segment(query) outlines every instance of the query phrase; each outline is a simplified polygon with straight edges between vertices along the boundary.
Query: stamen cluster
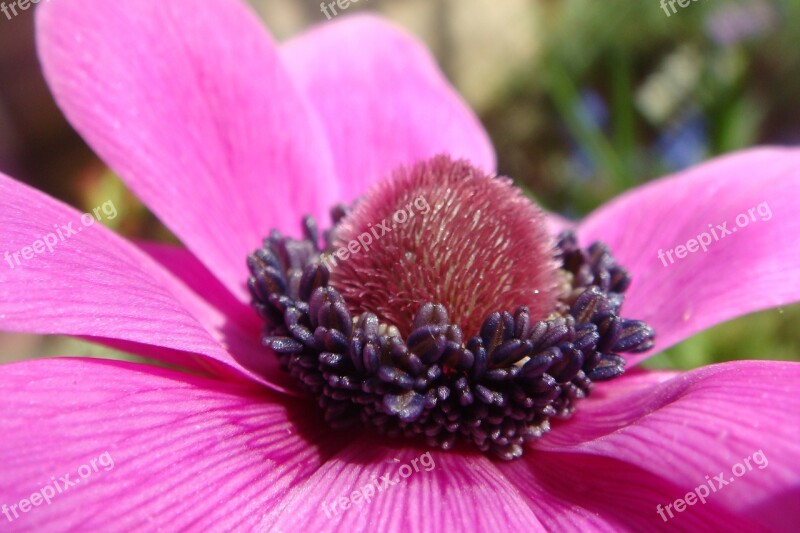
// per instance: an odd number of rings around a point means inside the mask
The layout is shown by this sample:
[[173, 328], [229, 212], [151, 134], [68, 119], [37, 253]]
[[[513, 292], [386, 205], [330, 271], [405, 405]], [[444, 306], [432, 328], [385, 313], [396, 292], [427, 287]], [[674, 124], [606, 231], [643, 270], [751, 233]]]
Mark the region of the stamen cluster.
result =
[[[274, 232], [248, 260], [253, 305], [265, 323], [263, 342], [275, 352], [283, 369], [291, 373], [318, 401], [331, 428], [370, 426], [390, 437], [422, 437], [428, 445], [448, 449], [465, 440], [508, 461], [522, 456], [524, 439], [539, 437], [550, 429], [550, 418], [570, 416], [577, 400], [587, 396], [594, 382], [611, 379], [623, 374], [625, 361], [619, 354], [645, 351], [653, 345], [654, 331], [643, 322], [621, 318], [618, 314], [631, 278], [601, 242], [581, 250], [572, 232], [563, 233], [558, 240], [556, 259], [563, 286], [556, 308], [546, 319], [533, 321], [525, 305], [513, 310], [499, 310], [486, 316], [478, 332], [465, 332], [450, 320], [446, 306], [435, 302], [421, 302], [405, 337], [372, 312], [353, 316], [343, 296], [330, 283], [331, 273], [322, 261], [316, 224], [309, 218], [305, 219], [305, 239], [292, 239]], [[340, 209], [334, 223], [343, 215]]]

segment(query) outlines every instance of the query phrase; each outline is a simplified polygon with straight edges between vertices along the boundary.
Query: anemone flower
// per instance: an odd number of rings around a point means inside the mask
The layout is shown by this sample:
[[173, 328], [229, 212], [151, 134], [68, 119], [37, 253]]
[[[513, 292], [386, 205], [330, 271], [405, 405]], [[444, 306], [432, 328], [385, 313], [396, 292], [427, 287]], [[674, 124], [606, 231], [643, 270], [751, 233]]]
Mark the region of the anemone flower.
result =
[[[19, 362], [2, 366], [1, 523], [23, 530], [132, 529], [447, 531], [699, 528], [789, 530], [799, 519], [798, 423], [800, 366], [781, 362], [730, 362], [685, 373], [636, 370], [636, 363], [694, 333], [744, 313], [797, 301], [800, 294], [798, 151], [770, 147], [734, 154], [628, 192], [576, 225], [547, 215], [494, 172], [494, 155], [486, 134], [413, 37], [374, 17], [340, 17], [277, 47], [250, 11], [233, 0], [119, 2], [62, 0], [40, 5], [36, 20], [39, 52], [48, 82], [62, 110], [88, 143], [181, 240], [185, 248], [127, 241], [98, 224], [88, 226], [74, 209], [7, 177], [0, 176], [0, 232], [6, 256], [0, 272], [0, 326], [5, 331], [74, 335], [166, 363], [170, 367], [76, 358]], [[338, 204], [333, 221], [323, 239], [316, 225]]]

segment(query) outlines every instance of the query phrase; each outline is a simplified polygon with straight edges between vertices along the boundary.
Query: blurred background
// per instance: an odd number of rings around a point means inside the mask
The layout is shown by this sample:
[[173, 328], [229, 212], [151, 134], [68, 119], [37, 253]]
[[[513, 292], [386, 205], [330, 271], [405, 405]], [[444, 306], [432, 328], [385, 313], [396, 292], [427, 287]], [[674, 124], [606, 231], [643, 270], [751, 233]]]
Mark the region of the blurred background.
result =
[[[699, 0], [668, 16], [655, 0], [359, 0], [346, 12], [377, 11], [424, 39], [448, 77], [478, 113], [496, 146], [500, 173], [514, 178], [547, 208], [577, 219], [622, 191], [719, 154], [758, 144], [800, 145], [800, 0]], [[84, 210], [113, 199], [120, 216], [103, 222], [128, 237], [175, 241], [173, 237], [93, 155], [63, 119], [42, 79], [35, 52], [32, 9], [9, 21], [0, 14], [0, 170]], [[800, 305], [750, 315], [705, 332], [648, 361], [650, 367], [685, 369], [729, 359], [800, 359]], [[71, 339], [0, 334], [0, 362], [53, 355], [108, 356], [108, 350]], [[327, 22], [317, 0], [250, 0], [280, 41], [311, 25]]]

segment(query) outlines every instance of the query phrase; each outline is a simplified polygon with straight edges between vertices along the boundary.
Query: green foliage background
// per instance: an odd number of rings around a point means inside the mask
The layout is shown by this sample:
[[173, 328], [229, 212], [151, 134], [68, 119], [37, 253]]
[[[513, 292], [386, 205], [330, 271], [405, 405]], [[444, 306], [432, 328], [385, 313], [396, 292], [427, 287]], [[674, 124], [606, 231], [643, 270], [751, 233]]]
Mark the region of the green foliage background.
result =
[[[534, 62], [510, 76], [493, 106], [482, 114], [498, 149], [501, 172], [524, 182], [546, 207], [577, 219], [626, 189], [682, 168], [664, 156], [659, 141], [688, 117], [701, 125], [686, 148], [697, 161], [758, 144], [798, 144], [800, 133], [800, 1], [763, 1], [696, 1], [668, 17], [655, 1], [565, 1], [544, 3], [541, 45]], [[695, 336], [646, 362], [649, 367], [686, 369], [734, 359], [767, 359], [800, 360], [800, 306], [796, 305], [740, 318]], [[604, 104], [604, 123], [588, 120], [584, 102], [587, 93]], [[729, 39], [719, 40], [720, 28], [727, 28]], [[576, 152], [582, 161], [576, 164]]]

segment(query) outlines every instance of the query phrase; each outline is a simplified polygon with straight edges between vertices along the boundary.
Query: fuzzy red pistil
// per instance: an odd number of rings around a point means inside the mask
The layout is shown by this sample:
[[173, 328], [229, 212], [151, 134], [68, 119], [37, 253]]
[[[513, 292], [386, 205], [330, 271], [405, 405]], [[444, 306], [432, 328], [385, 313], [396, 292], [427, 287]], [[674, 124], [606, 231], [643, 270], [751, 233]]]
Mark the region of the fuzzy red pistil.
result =
[[528, 306], [532, 321], [543, 319], [555, 309], [557, 281], [553, 241], [547, 230], [544, 213], [505, 178], [488, 176], [465, 161], [457, 161], [441, 156], [410, 168], [397, 170], [391, 179], [373, 186], [336, 229], [332, 257], [327, 261], [332, 265], [331, 284], [343, 295], [353, 315], [372, 311], [382, 322], [396, 326], [404, 337], [408, 335], [414, 315], [424, 302], [442, 303], [448, 311], [450, 322], [460, 325], [466, 335], [476, 335], [484, 319], [494, 311], [513, 311], [521, 305]]

